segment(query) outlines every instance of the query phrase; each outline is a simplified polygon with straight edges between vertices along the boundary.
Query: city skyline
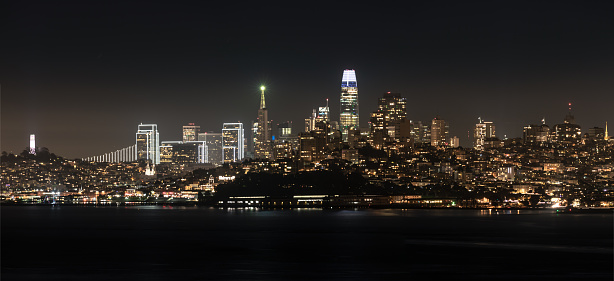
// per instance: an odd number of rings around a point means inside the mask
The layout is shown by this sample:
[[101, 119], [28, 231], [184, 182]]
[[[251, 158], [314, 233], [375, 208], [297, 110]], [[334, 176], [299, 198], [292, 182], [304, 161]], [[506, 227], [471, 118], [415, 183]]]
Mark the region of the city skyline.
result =
[[1, 266], [3, 280], [121, 280], [125, 279], [284, 280], [292, 279], [413, 280], [546, 280], [612, 280], [614, 175], [614, 1], [592, 0], [529, 1], [449, 0], [392, 2], [336, 1], [278, 2], [256, 1], [27, 1], [7, 0], [0, 3], [0, 146], [0, 204], [2, 208], [3, 262]]
[[[407, 98], [407, 118], [428, 124], [436, 115], [450, 123], [450, 137], [458, 136], [463, 147], [471, 147], [473, 130], [478, 117], [496, 123], [498, 137], [522, 137], [524, 125], [539, 124], [543, 117], [550, 126], [562, 123], [570, 101], [577, 121], [585, 134], [588, 128], [604, 126], [613, 119], [614, 87], [612, 68], [614, 64], [611, 3], [558, 2], [555, 9], [544, 3], [520, 2], [510, 5], [484, 2], [468, 3], [443, 2], [444, 5], [422, 3], [407, 10], [355, 5], [349, 11], [362, 16], [348, 29], [337, 16], [338, 6], [307, 7], [302, 10], [291, 7], [246, 7], [236, 10], [229, 6], [214, 6], [207, 10], [209, 17], [200, 17], [198, 7], [169, 7], [153, 4], [145, 8], [130, 2], [120, 9], [112, 4], [92, 12], [76, 2], [69, 8], [42, 3], [35, 7], [11, 2], [9, 15], [2, 19], [6, 41], [1, 47], [0, 79], [2, 94], [2, 151], [18, 153], [26, 148], [29, 134], [37, 135], [37, 145], [69, 158], [87, 157], [123, 148], [133, 143], [135, 123], [158, 124], [161, 140], [181, 140], [182, 126], [192, 122], [201, 126], [201, 131], [220, 132], [222, 123], [240, 121], [248, 125], [255, 119], [261, 84], [266, 86], [269, 117], [275, 123], [292, 121], [296, 132], [306, 117], [326, 99], [330, 100], [331, 120], [339, 120], [339, 81], [342, 69], [356, 69], [360, 80], [361, 127], [366, 127], [369, 116], [377, 107], [377, 98], [387, 91], [398, 93]], [[352, 44], [338, 42], [337, 34], [356, 39]], [[225, 18], [231, 11], [238, 20], [231, 22]], [[129, 13], [144, 8], [150, 15]], [[158, 19], [159, 15], [169, 16], [169, 22]], [[182, 11], [183, 22], [173, 13]]]
[[[519, 128], [515, 128], [521, 133], [518, 135], [509, 136], [507, 135], [497, 135], [497, 137], [501, 139], [508, 138], [522, 138], [523, 136], [524, 127], [534, 124], [550, 124], [552, 126], [559, 124], [567, 123], [566, 119], [570, 116], [575, 117], [575, 115], [569, 115], [573, 112], [571, 103], [568, 103], [564, 106], [570, 106], [565, 112], [565, 116], [560, 118], [558, 122], [555, 120], [549, 123], [546, 123], [546, 118], [545, 117], [538, 121], [525, 124]], [[455, 129], [457, 130], [446, 129], [446, 134], [441, 138], [446, 140], [445, 144], [451, 139], [449, 138], [459, 137], [461, 146], [469, 148], [474, 146], [475, 142], [475, 128], [470, 126], [467, 132], [467, 137], [455, 135], [448, 133], [454, 131], [458, 132], [463, 130]], [[185, 143], [186, 133], [186, 127], [196, 127], [200, 128], [200, 124], [191, 121], [188, 125], [182, 125], [178, 136], [171, 136], [167, 139], [165, 139], [158, 137], [160, 141], [169, 141], [172, 139], [180, 139], [183, 137]], [[224, 122], [221, 127], [216, 129], [212, 128], [211, 124], [204, 124], [206, 128], [211, 128], [211, 130], [202, 130], [202, 132], [221, 133], [225, 124], [234, 122]], [[607, 126], [607, 121], [604, 121], [603, 127], [598, 125], [590, 127], [583, 126], [579, 124], [582, 128], [582, 134], [588, 133], [590, 128], [591, 129], [595, 127], [604, 128]], [[416, 121], [429, 124], [433, 120], [437, 120], [442, 117], [438, 115], [429, 120], [417, 120], [407, 117], [407, 120]], [[264, 86], [260, 86], [261, 94], [261, 100], [260, 102], [261, 108], [264, 101]], [[242, 123], [245, 127], [245, 123], [251, 123], [259, 118], [255, 118], [247, 121], [238, 120], [234, 123]], [[68, 157], [71, 158], [82, 158], [93, 157], [97, 155], [91, 154], [93, 155], [87, 155], [76, 157]], [[483, 117], [477, 117], [478, 122], [472, 125], [475, 126], [483, 122]], [[293, 129], [295, 133], [292, 133], [295, 135], [301, 131], [298, 127]], [[114, 147], [103, 154], [107, 154], [119, 147]], [[21, 149], [16, 151], [6, 151], [10, 153], [20, 153]], [[361, 128], [368, 129], [369, 123], [364, 126], [359, 127]], [[449, 121], [445, 119], [446, 127], [449, 127]], [[30, 134], [28, 139], [31, 139], [35, 134]], [[248, 136], [244, 136], [244, 140], [247, 141]], [[491, 120], [485, 123], [493, 123]], [[44, 144], [39, 147], [46, 147]], [[162, 134], [167, 136], [171, 134]], [[269, 127], [267, 131], [271, 131]], [[128, 143], [125, 145], [133, 145]], [[332, 121], [339, 121], [339, 119], [335, 120]], [[284, 121], [276, 121], [279, 122], [286, 122]], [[364, 118], [368, 120], [370, 118]], [[258, 122], [254, 123], [258, 125]], [[433, 145], [432, 141], [430, 145]], [[122, 149], [123, 147], [118, 148]], [[375, 104], [377, 104], [376, 100]]]

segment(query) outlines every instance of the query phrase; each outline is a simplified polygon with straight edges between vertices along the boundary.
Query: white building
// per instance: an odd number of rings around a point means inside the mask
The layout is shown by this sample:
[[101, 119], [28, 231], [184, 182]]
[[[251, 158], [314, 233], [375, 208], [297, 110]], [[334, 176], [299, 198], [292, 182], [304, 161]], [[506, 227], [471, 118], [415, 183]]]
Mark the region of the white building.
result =
[[143, 124], [141, 123], [138, 127], [136, 135], [136, 158], [150, 160], [152, 164], [159, 164], [160, 160], [159, 133], [157, 129], [157, 124]]
[[224, 163], [228, 163], [237, 162], [243, 160], [244, 156], [244, 132], [243, 123], [224, 123], [222, 130], [222, 141], [223, 157]]

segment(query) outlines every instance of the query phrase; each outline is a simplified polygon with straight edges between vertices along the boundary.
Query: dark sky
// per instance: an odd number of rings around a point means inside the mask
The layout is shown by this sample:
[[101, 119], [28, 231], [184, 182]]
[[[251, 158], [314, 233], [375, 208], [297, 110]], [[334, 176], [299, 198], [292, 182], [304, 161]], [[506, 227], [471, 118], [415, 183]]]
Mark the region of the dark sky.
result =
[[181, 125], [194, 122], [206, 131], [221, 131], [222, 123], [240, 121], [247, 124], [256, 118], [259, 102], [259, 85], [266, 84], [269, 116], [274, 122], [293, 121], [295, 132], [302, 130], [304, 118], [329, 98], [333, 120], [338, 120], [341, 74], [345, 68], [355, 69], [358, 81], [361, 125], [366, 126], [370, 112], [376, 110], [377, 98], [387, 91], [399, 92], [408, 99], [408, 119], [428, 121], [438, 115], [450, 122], [451, 135], [459, 136], [462, 145], [468, 145], [467, 131], [472, 129], [478, 117], [495, 122], [498, 137], [521, 137], [523, 125], [539, 122], [544, 116], [549, 125], [561, 123], [570, 101], [577, 120], [584, 130], [610, 122], [614, 130], [614, 4], [610, 1], [411, 1], [403, 5], [375, 1], [367, 5], [354, 1], [336, 3], [307, 1], [270, 4], [260, 1], [225, 4], [135, 1], [9, 1], [0, 3], [0, 60], [2, 151], [20, 152], [28, 145], [29, 133], [36, 133], [38, 144], [68, 158], [90, 156], [112, 151], [133, 144], [138, 123], [157, 123], [162, 140], [181, 140]]

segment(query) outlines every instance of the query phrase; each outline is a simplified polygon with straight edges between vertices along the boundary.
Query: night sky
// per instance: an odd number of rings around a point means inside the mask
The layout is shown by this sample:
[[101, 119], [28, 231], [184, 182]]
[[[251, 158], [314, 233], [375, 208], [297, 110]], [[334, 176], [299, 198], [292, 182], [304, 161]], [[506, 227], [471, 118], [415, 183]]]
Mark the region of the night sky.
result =
[[36, 133], [38, 146], [47, 147], [56, 154], [71, 158], [98, 155], [134, 144], [138, 123], [157, 123], [162, 140], [181, 140], [181, 126], [193, 121], [204, 131], [221, 131], [222, 123], [241, 121], [247, 125], [257, 118], [260, 84], [267, 86], [266, 103], [274, 123], [292, 120], [294, 133], [304, 129], [303, 120], [329, 97], [332, 119], [338, 120], [341, 76], [344, 69], [355, 69], [357, 75], [361, 126], [367, 126], [369, 115], [377, 107], [377, 98], [387, 91], [398, 92], [408, 98], [408, 119], [430, 122], [437, 115], [450, 122], [451, 136], [458, 136], [464, 146], [470, 145], [466, 132], [472, 130], [479, 117], [495, 122], [497, 137], [521, 137], [523, 125], [539, 123], [543, 117], [550, 126], [563, 122], [568, 102], [573, 103], [573, 113], [583, 130], [610, 122], [610, 133], [614, 135], [614, 6], [613, 1], [556, 1], [535, 3], [531, 1], [413, 1], [403, 5], [375, 1], [369, 6], [355, 1], [335, 3], [306, 1], [270, 4], [260, 1], [249, 3], [188, 4], [177, 1], [154, 3], [147, 1], [8, 1], [0, 3], [0, 66], [2, 134], [1, 150], [18, 153], [28, 146], [29, 134]]

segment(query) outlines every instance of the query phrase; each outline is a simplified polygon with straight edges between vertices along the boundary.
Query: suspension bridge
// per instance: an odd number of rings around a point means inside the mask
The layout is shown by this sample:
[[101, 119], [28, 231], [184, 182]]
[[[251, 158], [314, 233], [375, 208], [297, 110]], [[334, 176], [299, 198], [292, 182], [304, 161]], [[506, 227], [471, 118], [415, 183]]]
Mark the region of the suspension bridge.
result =
[[132, 162], [137, 160], [137, 155], [136, 144], [120, 149], [113, 152], [105, 153], [101, 155], [82, 158], [82, 161], [97, 162]]

